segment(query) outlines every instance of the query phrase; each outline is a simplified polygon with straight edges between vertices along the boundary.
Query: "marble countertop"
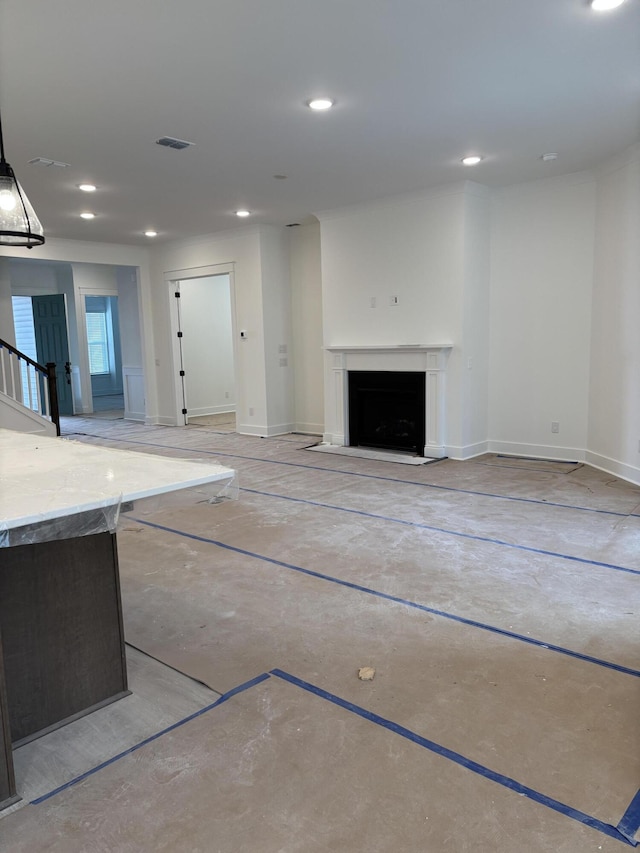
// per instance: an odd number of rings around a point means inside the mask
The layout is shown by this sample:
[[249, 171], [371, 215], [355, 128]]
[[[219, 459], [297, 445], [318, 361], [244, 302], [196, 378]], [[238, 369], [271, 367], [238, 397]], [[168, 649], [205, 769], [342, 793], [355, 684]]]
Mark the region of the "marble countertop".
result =
[[0, 531], [36, 524], [80, 513], [173, 492], [217, 483], [222, 488], [235, 482], [235, 471], [212, 462], [201, 462], [164, 457], [125, 450], [117, 450], [66, 440], [0, 429]]

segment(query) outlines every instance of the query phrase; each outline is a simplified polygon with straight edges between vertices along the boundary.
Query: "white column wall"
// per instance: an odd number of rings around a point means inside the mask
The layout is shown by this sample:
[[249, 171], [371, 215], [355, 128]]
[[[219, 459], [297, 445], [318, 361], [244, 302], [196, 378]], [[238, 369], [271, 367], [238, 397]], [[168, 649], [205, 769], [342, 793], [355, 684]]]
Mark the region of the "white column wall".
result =
[[263, 316], [265, 351], [264, 355], [266, 386], [267, 414], [267, 429], [262, 434], [273, 435], [291, 432], [294, 428], [292, 347], [291, 324], [291, 289], [288, 239], [284, 227], [264, 226], [260, 229]]
[[467, 187], [464, 212], [463, 245], [463, 299], [462, 311], [463, 325], [460, 354], [461, 436], [461, 447], [449, 449], [449, 455], [459, 458], [467, 458], [487, 451], [489, 401], [488, 397], [490, 318], [490, 192], [485, 186], [469, 183]]
[[640, 144], [603, 165], [597, 176], [597, 208], [593, 302], [587, 461], [640, 484]]
[[[476, 214], [467, 215], [468, 196], [476, 190], [462, 182], [431, 193], [399, 197], [363, 207], [320, 214], [324, 345], [336, 347], [355, 346], [452, 345], [446, 368], [445, 441], [448, 455], [465, 456], [463, 421], [468, 416], [462, 398], [462, 355], [464, 348], [465, 252], [472, 258], [478, 253], [474, 241], [487, 239], [483, 230], [466, 244], [466, 228], [475, 227]], [[486, 292], [486, 261], [480, 275]], [[332, 384], [328, 375], [325, 381], [326, 393], [331, 394]], [[333, 400], [326, 398], [325, 411], [332, 409]], [[475, 441], [480, 428], [469, 430]], [[397, 297], [397, 304], [391, 305], [391, 297]], [[330, 370], [330, 360], [326, 360], [326, 371]]]
[[122, 365], [123, 388], [125, 408], [124, 417], [129, 420], [144, 421], [146, 412], [144, 379], [144, 355], [140, 331], [141, 327], [139, 292], [137, 282], [137, 269], [121, 266], [116, 268], [118, 296]]
[[[489, 420], [490, 449], [494, 451], [566, 459], [584, 459], [587, 437], [591, 310], [595, 216], [595, 180], [589, 172], [504, 188], [493, 193], [491, 233], [491, 282]], [[558, 434], [550, 432], [553, 421], [560, 423]]]
[[289, 240], [292, 298], [292, 330], [293, 352], [290, 362], [293, 366], [294, 380], [294, 400], [296, 429], [301, 432], [321, 435], [324, 430], [324, 372], [322, 310], [322, 278], [319, 222], [290, 229]]

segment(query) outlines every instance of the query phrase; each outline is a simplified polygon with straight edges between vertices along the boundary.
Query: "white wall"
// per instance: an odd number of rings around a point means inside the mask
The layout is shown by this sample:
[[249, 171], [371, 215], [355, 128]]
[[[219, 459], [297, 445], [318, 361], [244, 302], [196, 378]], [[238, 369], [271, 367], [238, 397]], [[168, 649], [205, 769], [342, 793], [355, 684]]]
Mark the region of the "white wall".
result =
[[[595, 183], [592, 174], [582, 173], [509, 187], [493, 194], [491, 233], [491, 285], [489, 419], [490, 448], [494, 451], [582, 460], [587, 444], [587, 419], [595, 214]], [[558, 435], [550, 432], [553, 420], [561, 425]]]
[[36, 261], [11, 259], [7, 261], [10, 265], [11, 287], [13, 295], [20, 296], [50, 295], [58, 293], [58, 286], [56, 274], [56, 264]]
[[[461, 261], [461, 217], [464, 201], [464, 185], [457, 185], [438, 193], [398, 198], [376, 204], [319, 215], [321, 223], [321, 247], [323, 290], [324, 343], [328, 346], [413, 343], [430, 344], [451, 342], [459, 333]], [[389, 301], [391, 296], [399, 297], [399, 304], [391, 308]], [[376, 299], [376, 307], [371, 307], [371, 298]]]
[[293, 352], [290, 362], [293, 366], [295, 421], [297, 430], [305, 433], [322, 434], [324, 430], [324, 372], [322, 310], [322, 278], [319, 222], [290, 229], [289, 243], [292, 298], [292, 332]]
[[[320, 214], [324, 346], [452, 345], [446, 368], [446, 400], [445, 433], [448, 456], [463, 457], [475, 452], [475, 444], [486, 438], [486, 403], [478, 402], [486, 391], [487, 378], [488, 250], [488, 211], [486, 191], [470, 183], [458, 183], [430, 193], [400, 197], [357, 208]], [[468, 355], [476, 360], [477, 369], [470, 378], [462, 369]], [[481, 312], [478, 321], [467, 320], [467, 314], [475, 309]], [[463, 397], [464, 388], [474, 391], [471, 399]], [[398, 297], [398, 305], [390, 305], [391, 296]], [[327, 394], [333, 386], [327, 381]]]
[[[460, 457], [468, 457], [486, 451], [487, 447], [489, 404], [490, 286], [490, 194], [487, 188], [476, 184], [468, 184], [465, 202], [463, 237], [463, 273], [462, 312], [463, 322], [460, 354], [460, 373], [461, 447], [450, 454]], [[452, 357], [455, 364], [455, 350]]]
[[122, 379], [125, 408], [124, 417], [129, 420], [144, 421], [146, 408], [144, 381], [144, 357], [141, 332], [140, 299], [136, 269], [128, 266], [117, 266], [116, 271], [118, 297], [120, 332], [120, 341], [122, 360]]
[[267, 397], [268, 428], [264, 434], [271, 435], [291, 432], [294, 428], [293, 384], [291, 314], [291, 293], [288, 237], [284, 228], [262, 227], [260, 236], [263, 320], [264, 332], [264, 357]]
[[89, 365], [86, 326], [86, 316], [85, 297], [99, 295], [118, 296], [118, 286], [115, 267], [111, 265], [83, 263], [72, 263], [73, 289], [73, 299], [75, 307], [75, 320], [73, 324], [70, 307], [71, 294], [67, 293], [67, 303], [69, 311], [70, 345], [73, 337], [77, 335], [78, 344], [76, 357], [72, 359], [72, 382], [77, 370], [80, 375], [75, 383], [79, 391], [74, 396], [74, 410], [78, 413], [89, 413], [93, 411], [93, 389]]
[[188, 415], [193, 417], [235, 410], [235, 391], [234, 360], [231, 317], [230, 279], [228, 274], [180, 281], [180, 327], [183, 333], [181, 341], [184, 367]]
[[640, 484], [640, 144], [603, 165], [597, 176], [597, 207], [590, 377], [588, 448], [587, 460], [594, 464]]
[[0, 338], [15, 347], [15, 336], [13, 316], [11, 278], [9, 263], [8, 259], [0, 257]]
[[129, 267], [117, 267], [116, 273], [120, 326], [121, 348], [123, 365], [142, 367], [143, 359], [142, 343], [140, 332], [139, 304], [137, 286], [136, 269]]

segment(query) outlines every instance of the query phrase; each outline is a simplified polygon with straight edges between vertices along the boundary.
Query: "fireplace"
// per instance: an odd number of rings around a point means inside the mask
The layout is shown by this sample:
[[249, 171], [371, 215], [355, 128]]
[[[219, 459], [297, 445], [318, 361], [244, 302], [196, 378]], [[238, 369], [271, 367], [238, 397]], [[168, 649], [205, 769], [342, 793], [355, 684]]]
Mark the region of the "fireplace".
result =
[[[446, 421], [445, 379], [447, 360], [452, 348], [450, 344], [411, 344], [407, 345], [325, 345], [325, 428], [322, 441], [339, 446], [363, 444], [363, 435], [360, 430], [360, 421], [355, 425], [356, 435], [351, 420], [352, 403], [349, 399], [350, 376], [354, 373], [384, 374], [386, 379], [390, 374], [394, 388], [396, 384], [395, 378], [403, 374], [420, 374], [423, 391], [422, 403], [423, 421], [423, 432], [411, 440], [411, 446], [403, 449], [421, 456], [439, 458], [447, 456], [446, 437]], [[397, 419], [411, 421], [413, 417], [402, 416]], [[368, 442], [371, 437], [365, 433], [364, 442]], [[384, 393], [389, 394], [388, 387]]]
[[424, 455], [425, 433], [425, 373], [400, 371], [348, 371], [348, 407], [349, 445], [406, 452], [419, 456]]

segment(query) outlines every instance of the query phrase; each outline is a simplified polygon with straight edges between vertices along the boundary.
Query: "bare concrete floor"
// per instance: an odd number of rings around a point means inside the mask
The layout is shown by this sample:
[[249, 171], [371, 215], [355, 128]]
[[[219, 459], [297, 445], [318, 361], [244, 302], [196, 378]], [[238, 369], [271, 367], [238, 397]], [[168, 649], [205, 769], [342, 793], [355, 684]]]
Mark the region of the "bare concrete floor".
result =
[[[27, 806], [0, 821], [0, 848], [9, 851], [257, 851], [261, 853], [440, 851], [485, 853], [613, 851], [636, 845], [640, 815], [638, 586], [640, 582], [640, 490], [588, 466], [514, 460], [489, 455], [464, 463], [445, 461], [418, 467], [306, 452], [309, 437], [252, 438], [205, 427], [179, 429], [75, 418], [64, 423], [75, 439], [152, 453], [215, 459], [239, 471], [240, 501], [124, 516], [118, 538], [127, 641], [224, 695], [222, 701], [204, 713], [36, 805]], [[374, 681], [359, 681], [356, 671], [364, 665], [376, 668]]]

